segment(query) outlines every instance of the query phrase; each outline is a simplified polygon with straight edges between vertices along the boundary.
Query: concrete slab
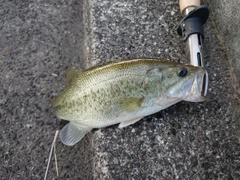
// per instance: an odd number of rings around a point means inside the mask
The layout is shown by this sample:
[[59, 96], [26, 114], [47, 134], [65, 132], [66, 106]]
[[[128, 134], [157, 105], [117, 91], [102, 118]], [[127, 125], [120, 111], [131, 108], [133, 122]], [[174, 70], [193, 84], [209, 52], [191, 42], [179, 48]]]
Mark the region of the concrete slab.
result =
[[[230, 68], [226, 53], [217, 37], [217, 32], [213, 27], [212, 16], [205, 27], [205, 36], [204, 53], [206, 65], [210, 75], [210, 86], [209, 90], [212, 95], [208, 101], [203, 103], [196, 103], [182, 102], [156, 114], [145, 118], [139, 122], [127, 128], [120, 129], [116, 126], [101, 129], [93, 134], [94, 168], [94, 179], [233, 179], [239, 178], [239, 129], [238, 112], [239, 106], [230, 75]], [[90, 4], [91, 20], [87, 27], [91, 32], [92, 41], [88, 42], [89, 66], [110, 60], [143, 57], [154, 57], [167, 59], [180, 62], [187, 62], [183, 53], [184, 45], [176, 33], [176, 27], [181, 18], [177, 1], [144, 1], [140, 0], [132, 1], [121, 0], [115, 1], [101, 0], [91, 0]]]
[[238, 92], [239, 95], [240, 93], [240, 59], [239, 61], [240, 53], [240, 26], [239, 22], [240, 16], [239, 12], [240, 10], [239, 2], [238, 0], [234, 0], [232, 1], [208, 1], [209, 6], [218, 32], [219, 38], [222, 44], [226, 50], [229, 61], [231, 68], [231, 73], [234, 80], [233, 86]]
[[[0, 84], [0, 156], [1, 160], [0, 179], [43, 179], [47, 163], [48, 155], [56, 128], [54, 121], [56, 121], [50, 102], [64, 87], [64, 70], [71, 68], [80, 68], [84, 67], [85, 53], [83, 40], [84, 36], [83, 21], [83, 1], [51, 1], [41, 0], [39, 1], [0, 1], [0, 8]], [[87, 179], [92, 179], [92, 153], [89, 141], [87, 136], [81, 143], [81, 152], [78, 145], [70, 148], [62, 145], [60, 141], [57, 142], [57, 149], [59, 170], [61, 179], [76, 179], [83, 176]], [[50, 168], [48, 179], [52, 179], [56, 178], [56, 173], [54, 165], [54, 161], [52, 161]]]

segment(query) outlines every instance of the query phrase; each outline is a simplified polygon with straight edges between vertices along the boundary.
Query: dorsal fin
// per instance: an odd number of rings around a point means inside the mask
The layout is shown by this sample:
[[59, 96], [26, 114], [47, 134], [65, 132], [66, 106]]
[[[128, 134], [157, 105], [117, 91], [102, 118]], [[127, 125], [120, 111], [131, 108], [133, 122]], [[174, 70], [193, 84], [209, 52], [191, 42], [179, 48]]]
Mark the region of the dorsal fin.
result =
[[75, 77], [83, 71], [79, 70], [68, 70], [65, 72], [66, 78], [66, 84], [67, 84]]

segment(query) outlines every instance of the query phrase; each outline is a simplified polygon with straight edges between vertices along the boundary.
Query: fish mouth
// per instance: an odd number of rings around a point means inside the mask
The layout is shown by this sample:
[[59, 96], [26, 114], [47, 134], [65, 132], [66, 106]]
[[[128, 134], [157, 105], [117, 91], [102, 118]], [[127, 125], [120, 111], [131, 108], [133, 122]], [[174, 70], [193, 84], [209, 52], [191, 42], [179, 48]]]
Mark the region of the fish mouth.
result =
[[202, 86], [201, 91], [201, 96], [207, 96], [208, 88], [208, 74], [206, 71], [202, 78], [202, 84], [201, 82]]
[[208, 99], [209, 98], [208, 91], [208, 81], [209, 81], [208, 77], [209, 77], [207, 72], [206, 69], [202, 68], [198, 68], [200, 69], [195, 73], [192, 74], [194, 75], [185, 81], [183, 86], [181, 86], [180, 93], [178, 87], [174, 86], [173, 87], [167, 94], [167, 97], [171, 98], [173, 97], [177, 98], [181, 100], [193, 102], [202, 102]]
[[208, 74], [206, 70], [200, 70], [196, 75], [194, 79], [190, 79], [187, 83], [184, 89], [185, 89], [186, 95], [183, 99], [184, 100], [194, 102], [202, 102], [206, 100], [207, 99], [208, 87]]
[[201, 102], [207, 100], [205, 99], [209, 99], [207, 98], [208, 88], [208, 74], [206, 70], [204, 72], [202, 71], [198, 72], [196, 79], [193, 81], [192, 88], [192, 93], [196, 95], [193, 95], [192, 101], [195, 102]]

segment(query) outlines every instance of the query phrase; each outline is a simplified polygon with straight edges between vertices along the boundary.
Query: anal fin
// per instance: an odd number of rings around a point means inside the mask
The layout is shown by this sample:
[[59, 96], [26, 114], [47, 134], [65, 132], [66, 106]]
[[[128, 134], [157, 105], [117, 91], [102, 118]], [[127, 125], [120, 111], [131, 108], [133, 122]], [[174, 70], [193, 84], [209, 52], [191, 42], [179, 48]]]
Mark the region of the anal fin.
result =
[[119, 124], [119, 128], [122, 128], [130, 125], [135, 123], [143, 118], [142, 116], [141, 118], [137, 118], [126, 121], [122, 122]]
[[88, 133], [91, 129], [92, 128], [87, 128], [83, 126], [70, 122], [62, 128], [59, 135], [61, 140], [64, 145], [71, 146], [75, 144], [81, 140], [87, 132]]

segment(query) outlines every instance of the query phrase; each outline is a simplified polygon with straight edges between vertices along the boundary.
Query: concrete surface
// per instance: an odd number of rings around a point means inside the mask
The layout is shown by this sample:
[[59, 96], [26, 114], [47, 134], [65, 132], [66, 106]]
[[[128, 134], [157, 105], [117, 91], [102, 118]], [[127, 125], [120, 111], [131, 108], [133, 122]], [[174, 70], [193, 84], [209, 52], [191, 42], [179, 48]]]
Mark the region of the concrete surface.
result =
[[[94, 168], [94, 179], [240, 179], [239, 144], [239, 106], [230, 73], [229, 60], [219, 39], [211, 16], [205, 27], [205, 37], [204, 52], [205, 60], [210, 76], [210, 86], [209, 90], [212, 95], [208, 101], [203, 103], [196, 103], [182, 102], [156, 114], [145, 118], [141, 121], [127, 128], [119, 129], [115, 126], [101, 129], [93, 134]], [[176, 27], [181, 18], [177, 1], [161, 1], [157, 0], [149, 1], [139, 0], [135, 1], [117, 0], [91, 0], [91, 18], [90, 27], [92, 40], [88, 45], [89, 63], [93, 64], [114, 59], [121, 59], [143, 57], [156, 57], [183, 62], [187, 62], [184, 55], [184, 45], [176, 33]]]
[[[0, 91], [0, 151], [1, 162], [0, 179], [43, 179], [51, 143], [56, 130], [55, 117], [49, 100], [57, 96], [64, 86], [64, 70], [69, 69], [83, 69], [98, 63], [116, 59], [147, 57], [157, 57], [182, 62], [187, 62], [184, 56], [184, 45], [176, 33], [175, 27], [181, 19], [177, 1], [172, 0], [166, 1], [148, 1], [104, 0], [76, 1], [54, 0], [50, 2], [45, 0], [31, 1], [9, 1], [1, 0], [0, 5], [0, 82], [1, 86]], [[57, 155], [60, 174], [57, 178], [53, 159], [51, 163], [48, 179], [240, 179], [240, 145], [239, 96], [236, 91], [234, 78], [228, 49], [218, 38], [222, 36], [217, 28], [215, 18], [212, 13], [205, 27], [204, 57], [210, 76], [209, 90], [212, 96], [208, 101], [201, 103], [182, 102], [156, 114], [145, 118], [134, 125], [119, 130], [117, 125], [97, 130], [90, 133], [79, 143], [72, 147], [63, 146], [58, 137], [57, 144]]]
[[240, 58], [239, 60], [240, 54], [240, 22], [239, 24], [240, 18], [240, 4], [239, 0], [225, 1], [227, 0], [219, 1], [212, 1], [208, 0], [208, 4], [211, 11], [217, 27], [219, 38], [221, 42], [226, 50], [227, 54], [231, 67], [234, 82], [233, 85], [234, 87], [238, 92], [240, 95]]
[[[55, 117], [49, 100], [53, 98], [64, 88], [64, 70], [71, 68], [82, 68], [86, 58], [83, 41], [84, 37], [83, 12], [83, 1], [72, 1], [56, 0], [50, 2], [46, 0], [32, 1], [18, 1], [0, 1], [0, 82], [1, 86], [0, 91], [0, 155], [1, 161], [0, 166], [0, 179], [12, 180], [15, 179], [43, 179], [47, 163], [48, 156], [55, 132], [56, 127], [55, 125], [56, 117]], [[70, 147], [63, 146], [59, 140], [57, 143], [57, 150], [60, 175], [61, 179], [75, 179], [80, 176], [88, 179], [92, 179], [92, 159], [90, 134], [78, 146]], [[52, 161], [48, 178], [53, 180], [56, 176], [54, 161]]]

